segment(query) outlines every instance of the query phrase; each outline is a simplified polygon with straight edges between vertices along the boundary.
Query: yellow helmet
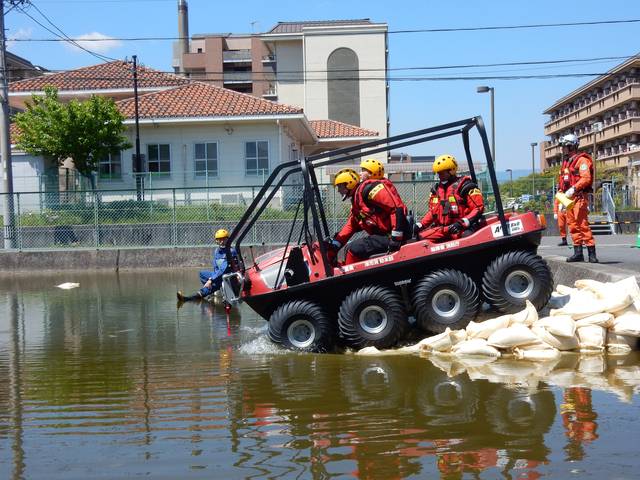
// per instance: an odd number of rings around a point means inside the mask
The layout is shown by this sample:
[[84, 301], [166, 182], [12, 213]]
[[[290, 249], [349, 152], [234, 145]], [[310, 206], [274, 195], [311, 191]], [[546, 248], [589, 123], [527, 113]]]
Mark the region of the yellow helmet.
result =
[[378, 179], [378, 180], [383, 178], [385, 173], [384, 166], [381, 162], [372, 158], [368, 158], [370, 159], [365, 159], [361, 161], [360, 168], [369, 171], [372, 179]]
[[214, 237], [216, 241], [217, 240], [223, 239], [229, 237], [229, 232], [225, 229], [218, 229], [215, 233]]
[[354, 170], [350, 168], [340, 169], [336, 175], [334, 181], [334, 186], [338, 186], [340, 184], [346, 184], [346, 188], [349, 190], [354, 190], [360, 181], [360, 177], [358, 173]]
[[458, 166], [456, 159], [452, 155], [446, 154], [445, 155], [441, 155], [436, 158], [433, 164], [433, 172], [438, 173], [444, 171], [453, 171], [454, 175], [457, 172]]

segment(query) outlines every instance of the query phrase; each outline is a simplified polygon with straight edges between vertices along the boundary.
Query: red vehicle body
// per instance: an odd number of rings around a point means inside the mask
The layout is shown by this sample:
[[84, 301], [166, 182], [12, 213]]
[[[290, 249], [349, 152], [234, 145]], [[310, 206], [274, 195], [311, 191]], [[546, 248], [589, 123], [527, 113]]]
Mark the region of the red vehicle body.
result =
[[[538, 308], [543, 308], [550, 296], [553, 282], [547, 265], [536, 253], [545, 226], [543, 220], [533, 212], [505, 215], [499, 197], [499, 192], [482, 122], [476, 118], [386, 139], [384, 150], [393, 147], [395, 142], [416, 136], [421, 142], [441, 135], [422, 136], [461, 125], [466, 128], [452, 131], [465, 137], [473, 126], [477, 127], [484, 143], [497, 206], [496, 214], [487, 214], [472, 234], [455, 240], [435, 244], [425, 240], [410, 240], [398, 250], [346, 265], [339, 263], [322, 239], [330, 236], [313, 168], [343, 160], [332, 152], [285, 165], [293, 172], [302, 172], [304, 181], [305, 226], [312, 225], [305, 233], [303, 242], [278, 248], [253, 260], [253, 265], [237, 264], [234, 272], [224, 276], [223, 293], [230, 303], [243, 301], [269, 322], [269, 335], [272, 340], [288, 348], [306, 351], [328, 351], [338, 343], [357, 349], [365, 346], [390, 347], [401, 341], [410, 328], [409, 316], [413, 316], [421, 330], [438, 333], [447, 328], [463, 328], [478, 315], [482, 301], [486, 301], [499, 311], [511, 312], [521, 308], [528, 299]], [[275, 170], [264, 188], [265, 200], [256, 199], [231, 235], [230, 242], [237, 238], [235, 246], [241, 258], [241, 242], [252, 219], [258, 218], [274, 194], [266, 189], [281, 173]], [[466, 138], [465, 143], [472, 177], [475, 176]], [[360, 146], [352, 158], [360, 157]], [[347, 154], [349, 149], [341, 149], [338, 153]]]

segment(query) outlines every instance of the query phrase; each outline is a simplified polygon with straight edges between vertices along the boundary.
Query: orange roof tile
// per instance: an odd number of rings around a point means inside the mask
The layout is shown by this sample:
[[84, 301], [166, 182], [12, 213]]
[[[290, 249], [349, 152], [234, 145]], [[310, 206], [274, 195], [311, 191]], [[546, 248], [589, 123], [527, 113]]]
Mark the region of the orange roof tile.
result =
[[[147, 94], [139, 97], [139, 118], [158, 118], [232, 116], [251, 116], [289, 114], [298, 114], [303, 112], [302, 108], [277, 103], [212, 85], [199, 82], [194, 82], [187, 85], [167, 90]], [[126, 99], [116, 103], [121, 112], [128, 118], [133, 118], [135, 114], [134, 105], [134, 99]]]
[[346, 137], [378, 137], [378, 132], [362, 128], [352, 125], [332, 120], [313, 120], [309, 122], [319, 139], [337, 138]]
[[[47, 86], [52, 86], [61, 91], [92, 90], [133, 89], [133, 83], [132, 64], [122, 61], [115, 61], [106, 63], [58, 73], [31, 78], [10, 83], [9, 88], [10, 92], [24, 92], [41, 91]], [[175, 75], [162, 72], [145, 67], [138, 66], [138, 88], [154, 88], [173, 87], [189, 83], [189, 80]]]

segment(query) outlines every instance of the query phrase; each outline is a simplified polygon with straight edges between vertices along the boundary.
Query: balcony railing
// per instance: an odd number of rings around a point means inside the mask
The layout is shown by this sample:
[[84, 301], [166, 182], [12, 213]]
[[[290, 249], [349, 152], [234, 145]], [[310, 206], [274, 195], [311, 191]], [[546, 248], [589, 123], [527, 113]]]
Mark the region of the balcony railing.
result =
[[252, 74], [251, 70], [246, 72], [224, 72], [223, 77], [223, 83], [252, 83]]
[[228, 63], [238, 63], [251, 62], [252, 60], [251, 50], [247, 49], [242, 50], [233, 50], [223, 51], [223, 62]]

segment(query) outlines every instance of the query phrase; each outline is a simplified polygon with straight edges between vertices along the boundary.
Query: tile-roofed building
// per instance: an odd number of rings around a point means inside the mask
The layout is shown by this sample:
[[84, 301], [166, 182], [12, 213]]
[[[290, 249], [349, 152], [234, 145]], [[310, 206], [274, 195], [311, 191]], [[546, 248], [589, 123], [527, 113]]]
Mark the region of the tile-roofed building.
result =
[[[133, 89], [133, 79], [132, 64], [124, 61], [114, 61], [105, 63], [14, 82], [9, 85], [10, 92], [35, 92], [43, 90], [47, 86], [52, 86], [61, 91], [102, 90]], [[185, 84], [188, 80], [173, 74], [166, 73], [142, 66], [138, 66], [138, 89], [172, 87]]]
[[378, 136], [378, 132], [358, 127], [345, 123], [332, 120], [312, 120], [309, 123], [319, 139], [353, 138], [366, 137], [375, 138]]
[[[292, 114], [303, 114], [302, 108], [285, 105], [262, 99], [246, 94], [236, 92], [220, 87], [199, 82], [193, 83], [169, 90], [147, 94], [139, 97], [139, 118], [175, 118], [257, 116]], [[126, 117], [130, 118], [134, 117], [134, 99], [127, 99], [117, 103], [118, 107]]]
[[335, 26], [366, 25], [368, 25], [372, 23], [368, 17], [364, 19], [327, 20], [311, 21], [278, 22], [268, 33], [278, 34], [285, 33], [301, 33], [304, 27]]

